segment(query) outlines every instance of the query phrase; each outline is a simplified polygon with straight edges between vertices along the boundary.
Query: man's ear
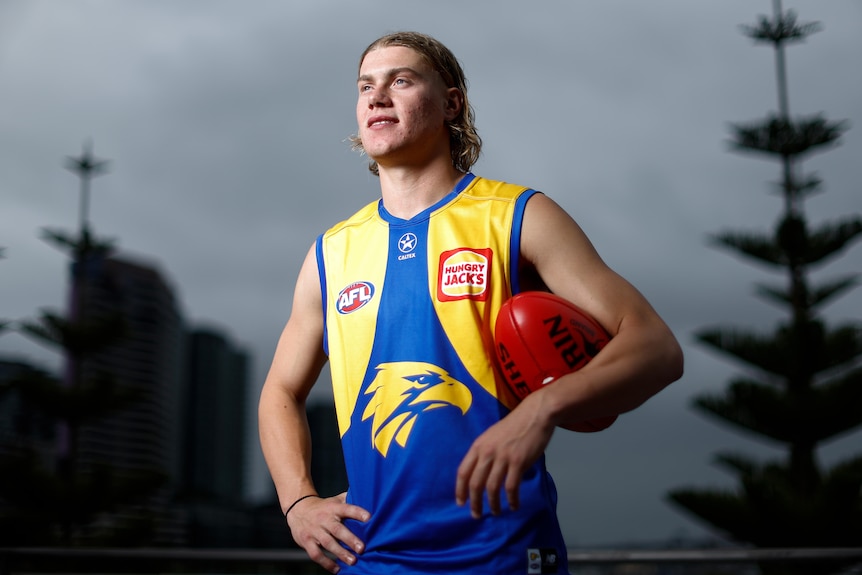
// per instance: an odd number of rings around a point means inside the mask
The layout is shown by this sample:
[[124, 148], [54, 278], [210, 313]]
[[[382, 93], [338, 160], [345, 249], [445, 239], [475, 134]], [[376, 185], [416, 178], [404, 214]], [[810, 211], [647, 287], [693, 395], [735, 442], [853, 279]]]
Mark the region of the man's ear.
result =
[[463, 94], [460, 89], [453, 87], [447, 89], [446, 96], [446, 107], [445, 109], [447, 121], [453, 121], [460, 113], [464, 104]]

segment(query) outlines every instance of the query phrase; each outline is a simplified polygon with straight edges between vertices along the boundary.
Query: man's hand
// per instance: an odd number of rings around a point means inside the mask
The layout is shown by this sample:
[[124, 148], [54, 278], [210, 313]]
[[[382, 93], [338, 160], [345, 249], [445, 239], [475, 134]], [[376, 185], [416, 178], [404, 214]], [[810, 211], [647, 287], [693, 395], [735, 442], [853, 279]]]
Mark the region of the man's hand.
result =
[[341, 522], [345, 519], [352, 519], [364, 522], [370, 518], [370, 513], [363, 508], [346, 503], [346, 493], [330, 498], [311, 497], [298, 502], [288, 513], [286, 519], [294, 539], [306, 552], [311, 559], [332, 573], [338, 573], [339, 567], [332, 557], [336, 558], [349, 565], [355, 564], [357, 557], [350, 550], [360, 555], [364, 550], [364, 543]]
[[505, 488], [509, 508], [515, 510], [519, 505], [519, 488], [524, 472], [542, 455], [552, 436], [555, 427], [539, 415], [540, 402], [534, 400], [537, 393], [529, 396], [514, 410], [502, 420], [489, 428], [476, 439], [459, 466], [456, 482], [456, 503], [463, 506], [469, 499], [472, 517], [478, 518], [482, 516], [483, 493], [487, 493], [491, 513], [495, 515], [501, 513], [500, 490]]

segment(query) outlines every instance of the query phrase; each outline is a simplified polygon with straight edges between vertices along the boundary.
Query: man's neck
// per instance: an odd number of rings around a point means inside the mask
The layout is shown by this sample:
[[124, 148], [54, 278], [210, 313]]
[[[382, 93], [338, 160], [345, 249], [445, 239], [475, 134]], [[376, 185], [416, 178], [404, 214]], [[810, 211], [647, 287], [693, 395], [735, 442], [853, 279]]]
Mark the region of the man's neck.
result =
[[379, 167], [379, 172], [383, 205], [390, 214], [401, 219], [409, 219], [436, 203], [452, 191], [464, 174], [452, 166], [450, 158], [446, 158], [447, 161], [424, 167], [420, 170], [407, 167]]

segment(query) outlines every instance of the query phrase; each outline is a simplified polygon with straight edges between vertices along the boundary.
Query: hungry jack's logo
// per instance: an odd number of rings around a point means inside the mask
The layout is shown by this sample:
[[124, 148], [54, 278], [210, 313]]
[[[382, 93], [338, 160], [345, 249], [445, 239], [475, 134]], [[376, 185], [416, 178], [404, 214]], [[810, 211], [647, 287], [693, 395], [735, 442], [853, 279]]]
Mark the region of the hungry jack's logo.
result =
[[385, 457], [393, 442], [405, 448], [414, 425], [419, 417], [430, 410], [446, 407], [455, 407], [465, 415], [472, 403], [472, 394], [467, 386], [451, 377], [446, 371], [432, 364], [421, 362], [393, 362], [377, 365], [377, 374], [364, 394], [374, 394], [362, 414], [363, 422], [371, 417], [371, 437], [373, 446]]
[[489, 277], [493, 251], [489, 248], [480, 249], [468, 248], [459, 248], [441, 253], [439, 260], [437, 294], [438, 301], [453, 301], [463, 299], [471, 299], [485, 302], [489, 293]]

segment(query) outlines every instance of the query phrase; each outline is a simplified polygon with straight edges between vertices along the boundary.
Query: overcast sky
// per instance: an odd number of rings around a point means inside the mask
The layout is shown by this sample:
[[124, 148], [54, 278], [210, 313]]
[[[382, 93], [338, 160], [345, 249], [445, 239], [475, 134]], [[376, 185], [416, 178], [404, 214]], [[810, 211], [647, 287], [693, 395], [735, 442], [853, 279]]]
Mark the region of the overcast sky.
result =
[[[783, 205], [771, 188], [780, 175], [775, 161], [728, 151], [728, 123], [758, 120], [777, 108], [773, 50], [753, 44], [738, 28], [773, 10], [770, 0], [687, 0], [419, 1], [375, 0], [362, 2], [231, 0], [0, 0], [0, 248], [0, 319], [32, 318], [40, 308], [63, 309], [68, 260], [38, 237], [43, 227], [77, 230], [79, 181], [62, 164], [92, 137], [97, 157], [112, 160], [111, 173], [93, 181], [90, 219], [96, 234], [117, 238], [122, 256], [155, 265], [175, 288], [189, 323], [218, 326], [253, 356], [253, 404], [291, 304], [293, 284], [304, 254], [319, 233], [378, 196], [378, 183], [345, 140], [355, 131], [355, 82], [359, 53], [377, 36], [403, 28], [432, 33], [450, 47], [464, 64], [485, 150], [475, 173], [534, 187], [554, 198], [578, 220], [607, 262], [644, 292], [678, 336], [686, 351], [686, 376], [605, 432], [586, 436], [559, 430], [549, 448], [549, 465], [560, 490], [560, 514], [569, 546], [593, 546], [709, 535], [710, 531], [666, 502], [665, 493], [679, 486], [732, 487], [736, 482], [710, 463], [717, 450], [736, 450], [770, 459], [783, 456], [779, 448], [747, 438], [691, 410], [694, 395], [720, 391], [741, 367], [694, 343], [694, 331], [720, 322], [770, 331], [783, 313], [751, 295], [756, 280], [784, 284], [784, 278], [707, 245], [707, 235], [726, 229], [770, 231]], [[805, 203], [812, 224], [862, 211], [862, 4], [857, 0], [784, 0], [805, 21], [820, 21], [824, 30], [787, 51], [791, 114], [825, 113], [828, 119], [850, 121], [840, 145], [802, 164], [822, 177], [826, 191]], [[57, 357], [15, 334], [0, 336], [0, 356], [56, 365]], [[862, 247], [858, 243], [814, 275], [816, 280], [862, 269]], [[857, 289], [825, 310], [831, 320], [861, 319], [862, 290]], [[860, 452], [862, 432], [830, 442], [820, 453], [826, 463]], [[269, 484], [253, 434], [252, 495], [267, 493]], [[332, 397], [327, 381], [319, 382], [316, 398]]]

